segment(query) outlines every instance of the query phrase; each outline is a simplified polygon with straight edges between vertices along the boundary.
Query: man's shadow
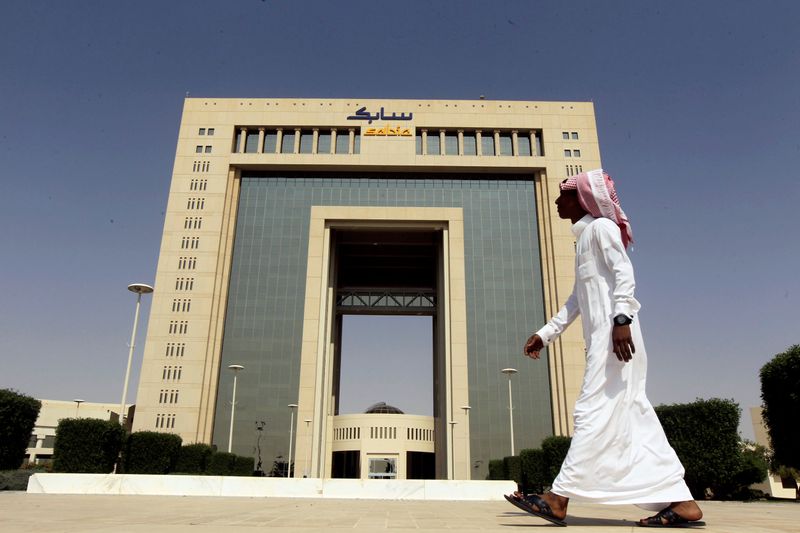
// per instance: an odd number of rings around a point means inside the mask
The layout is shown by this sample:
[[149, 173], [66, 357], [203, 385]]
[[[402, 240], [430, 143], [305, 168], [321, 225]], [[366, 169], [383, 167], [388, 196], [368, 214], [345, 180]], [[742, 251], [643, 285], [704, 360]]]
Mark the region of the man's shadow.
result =
[[[566, 521], [567, 525], [572, 526], [604, 526], [609, 527], [613, 526], [618, 527], [635, 527], [636, 523], [632, 520], [585, 517], [570, 515]], [[498, 516], [502, 517], [507, 516], [524, 516], [531, 519], [531, 523], [522, 524], [516, 523], [513, 524], [509, 523], [499, 525], [510, 527], [539, 527], [543, 526], [554, 527], [560, 527], [545, 520], [524, 512], [519, 512], [509, 511]]]

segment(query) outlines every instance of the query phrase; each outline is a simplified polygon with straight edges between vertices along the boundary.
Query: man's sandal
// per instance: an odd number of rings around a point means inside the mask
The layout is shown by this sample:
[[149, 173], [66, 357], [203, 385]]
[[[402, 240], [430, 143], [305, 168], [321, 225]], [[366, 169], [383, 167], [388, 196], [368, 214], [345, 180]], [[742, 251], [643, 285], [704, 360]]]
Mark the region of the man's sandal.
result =
[[539, 495], [523, 495], [516, 493], [511, 495], [504, 495], [505, 499], [520, 509], [550, 522], [559, 526], [567, 526], [565, 521], [554, 516], [553, 512], [549, 505]]
[[706, 525], [704, 521], [692, 521], [685, 519], [676, 513], [669, 507], [664, 509], [654, 516], [643, 519], [643, 521], [637, 522], [637, 526], [646, 527], [683, 528], [690, 528], [701, 527]]

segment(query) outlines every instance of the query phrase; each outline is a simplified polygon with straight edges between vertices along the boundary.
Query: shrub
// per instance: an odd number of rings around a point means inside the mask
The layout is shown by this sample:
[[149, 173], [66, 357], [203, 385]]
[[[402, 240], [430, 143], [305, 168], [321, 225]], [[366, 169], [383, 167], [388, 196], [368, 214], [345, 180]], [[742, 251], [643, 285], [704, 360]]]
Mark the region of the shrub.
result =
[[504, 464], [503, 460], [495, 459], [497, 460], [490, 460], [488, 464], [488, 471], [487, 480], [502, 480], [506, 479], [504, 473]]
[[240, 456], [236, 455], [234, 459], [234, 463], [232, 467], [231, 475], [238, 476], [252, 476], [254, 472], [254, 460], [252, 457]]
[[41, 402], [31, 397], [9, 389], [0, 389], [0, 470], [17, 469], [23, 462], [30, 438], [33, 429], [41, 407]]
[[132, 474], [167, 474], [173, 470], [177, 461], [182, 441], [179, 435], [149, 431], [140, 431], [129, 434], [124, 448], [125, 450], [123, 457], [124, 472]]
[[235, 455], [227, 452], [214, 452], [209, 458], [206, 470], [206, 474], [211, 475], [218, 475], [222, 476], [229, 475], [232, 469]]
[[504, 479], [512, 480], [520, 484], [522, 483], [522, 473], [520, 457], [518, 456], [506, 456], [503, 460]]
[[553, 478], [549, 477], [549, 470], [545, 462], [544, 453], [541, 449], [525, 449], [520, 452], [520, 456], [522, 475], [523, 492], [540, 494], [544, 492], [552, 483]]
[[550, 486], [557, 476], [560, 470], [571, 444], [571, 437], [561, 436], [552, 436], [545, 438], [542, 442], [541, 447], [544, 458], [544, 463], [547, 469], [545, 472], [548, 480], [546, 484]]
[[201, 474], [205, 473], [209, 459], [213, 452], [213, 448], [206, 444], [197, 443], [182, 446], [179, 451], [177, 460], [173, 472], [179, 473], [196, 474]]
[[723, 493], [734, 484], [734, 478], [742, 468], [738, 431], [740, 411], [738, 405], [731, 400], [712, 399], [708, 400], [698, 400], [692, 403], [658, 406], [656, 410], [669, 442], [677, 454], [685, 469], [685, 480], [694, 497], [698, 499], [704, 499], [707, 489], [718, 495]]
[[32, 469], [21, 469], [19, 470], [12, 470], [0, 471], [0, 491], [8, 490], [13, 491], [26, 491], [30, 476], [38, 472]]
[[62, 419], [57, 426], [53, 458], [53, 472], [82, 473], [111, 473], [121, 449], [124, 437], [124, 430], [118, 423], [96, 419]]
[[763, 418], [769, 434], [773, 455], [771, 468], [777, 472], [782, 466], [784, 472], [791, 472], [795, 477], [800, 467], [800, 426], [797, 422], [797, 414], [800, 408], [800, 345], [794, 345], [782, 353], [777, 355], [760, 369], [761, 393], [763, 404]]

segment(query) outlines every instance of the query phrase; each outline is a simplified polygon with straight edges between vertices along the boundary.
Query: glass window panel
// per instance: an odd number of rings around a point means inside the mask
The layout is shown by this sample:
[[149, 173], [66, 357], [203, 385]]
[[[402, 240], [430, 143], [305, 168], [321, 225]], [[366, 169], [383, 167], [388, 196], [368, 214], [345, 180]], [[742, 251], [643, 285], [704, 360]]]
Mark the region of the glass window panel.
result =
[[320, 132], [318, 138], [318, 145], [317, 152], [323, 154], [329, 154], [331, 151], [331, 132]]
[[578, 140], [579, 137], [577, 132], [572, 132], [571, 136], [572, 140]]
[[481, 143], [482, 155], [487, 156], [491, 156], [495, 155], [495, 146], [493, 134], [489, 133], [481, 136]]
[[463, 138], [464, 150], [464, 155], [477, 155], [477, 147], [476, 138], [475, 134], [464, 134]]
[[518, 135], [518, 148], [520, 156], [531, 156], [531, 149], [530, 138], [526, 135]]
[[416, 151], [415, 153], [418, 155], [422, 155], [422, 135], [421, 133], [417, 133], [415, 137]]
[[445, 136], [445, 155], [458, 155], [458, 137], [457, 133], [453, 132], [448, 132]]
[[206, 129], [204, 128], [199, 128], [199, 135], [205, 135], [206, 131]]
[[263, 153], [275, 153], [277, 150], [277, 130], [269, 130], [265, 132], [264, 146]]
[[440, 138], [438, 132], [429, 132], [427, 136], [427, 155], [440, 155], [441, 152], [440, 147]]
[[281, 153], [294, 153], [295, 132], [292, 130], [284, 130], [282, 140]]
[[354, 137], [354, 144], [353, 153], [356, 154], [360, 154], [360, 145], [361, 137], [360, 133], [356, 133]]
[[513, 155], [512, 144], [512, 137], [510, 133], [504, 133], [499, 135], [500, 148], [499, 146], [501, 156], [509, 156]]
[[346, 131], [337, 131], [336, 142], [336, 154], [345, 154], [349, 153], [349, 133]]
[[300, 136], [300, 145], [299, 149], [300, 153], [305, 154], [311, 154], [313, 147], [313, 132], [309, 130], [302, 130]]
[[207, 135], [211, 136], [214, 135], [215, 131], [215, 128], [208, 128], [207, 133]]
[[581, 157], [581, 151], [578, 149], [574, 149], [573, 152], [574, 157]]
[[562, 132], [562, 139], [565, 140], [569, 140], [569, 132]]
[[564, 157], [571, 157], [572, 155], [572, 154], [571, 150], [565, 149], [564, 152]]
[[256, 153], [258, 146], [259, 134], [257, 131], [253, 132], [248, 130], [246, 137], [245, 149], [245, 153]]

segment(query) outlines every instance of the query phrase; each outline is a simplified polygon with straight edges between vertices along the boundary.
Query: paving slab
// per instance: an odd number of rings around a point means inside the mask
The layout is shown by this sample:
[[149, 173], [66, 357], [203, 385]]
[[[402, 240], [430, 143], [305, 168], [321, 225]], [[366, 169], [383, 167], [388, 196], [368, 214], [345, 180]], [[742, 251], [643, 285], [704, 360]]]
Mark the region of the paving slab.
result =
[[[153, 533], [253, 531], [266, 528], [282, 532], [314, 532], [349, 529], [361, 532], [388, 531], [451, 532], [455, 530], [501, 532], [565, 531], [573, 533], [592, 532], [612, 533], [650, 531], [636, 527], [635, 520], [648, 514], [632, 506], [608, 506], [573, 502], [570, 506], [569, 529], [560, 528], [520, 511], [505, 502], [358, 500], [267, 498], [34, 494], [7, 491], [0, 493], [0, 529], [3, 533], [76, 532], [139, 532]], [[707, 526], [702, 531], [713, 533], [779, 533], [800, 531], [800, 504], [793, 502], [702, 502]]]

